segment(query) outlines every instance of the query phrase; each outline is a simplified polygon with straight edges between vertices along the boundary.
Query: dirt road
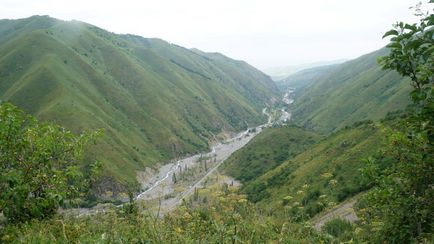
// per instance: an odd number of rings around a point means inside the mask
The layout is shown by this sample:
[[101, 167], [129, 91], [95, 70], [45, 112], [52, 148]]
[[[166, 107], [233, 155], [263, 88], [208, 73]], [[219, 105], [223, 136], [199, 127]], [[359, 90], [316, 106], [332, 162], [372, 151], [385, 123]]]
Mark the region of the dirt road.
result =
[[313, 220], [315, 230], [321, 230], [322, 226], [327, 223], [327, 222], [332, 220], [338, 218], [349, 221], [350, 223], [354, 222], [358, 220], [358, 218], [354, 210], [354, 205], [357, 201], [357, 199], [352, 199], [339, 205], [332, 209], [327, 213], [326, 214], [319, 217], [315, 217]]

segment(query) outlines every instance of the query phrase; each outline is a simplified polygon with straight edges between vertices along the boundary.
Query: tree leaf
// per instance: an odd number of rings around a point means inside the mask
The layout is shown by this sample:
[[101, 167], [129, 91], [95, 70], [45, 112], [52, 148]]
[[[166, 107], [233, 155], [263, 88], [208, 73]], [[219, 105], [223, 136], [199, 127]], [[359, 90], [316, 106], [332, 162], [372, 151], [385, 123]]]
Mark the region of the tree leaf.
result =
[[397, 30], [393, 29], [388, 31], [383, 35], [382, 39], [383, 38], [384, 38], [391, 35], [395, 35], [395, 36], [399, 34]]

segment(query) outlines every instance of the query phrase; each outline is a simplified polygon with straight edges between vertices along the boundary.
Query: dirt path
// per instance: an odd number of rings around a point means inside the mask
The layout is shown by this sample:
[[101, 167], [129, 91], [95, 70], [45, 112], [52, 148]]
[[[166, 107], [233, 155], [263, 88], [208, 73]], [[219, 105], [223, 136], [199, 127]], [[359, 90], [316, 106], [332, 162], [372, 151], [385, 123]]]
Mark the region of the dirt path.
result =
[[356, 197], [352, 199], [339, 205], [332, 209], [327, 213], [326, 214], [319, 217], [315, 217], [311, 220], [314, 224], [314, 228], [317, 230], [321, 230], [322, 226], [328, 222], [334, 219], [338, 218], [349, 221], [351, 223], [352, 223], [358, 220], [358, 218], [354, 210], [354, 205], [357, 201]]

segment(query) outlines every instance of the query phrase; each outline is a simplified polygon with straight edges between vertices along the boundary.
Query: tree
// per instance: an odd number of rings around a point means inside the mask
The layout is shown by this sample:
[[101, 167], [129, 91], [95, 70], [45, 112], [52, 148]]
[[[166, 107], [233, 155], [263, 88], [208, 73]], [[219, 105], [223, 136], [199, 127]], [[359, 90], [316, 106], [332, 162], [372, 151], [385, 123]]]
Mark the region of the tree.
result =
[[[412, 128], [418, 130], [422, 130], [426, 132], [430, 143], [434, 142], [434, 86], [434, 14], [424, 13], [420, 9], [420, 3], [416, 7], [416, 15], [422, 18], [419, 24], [409, 24], [401, 22], [394, 25], [394, 29], [387, 31], [383, 37], [393, 36], [390, 43], [386, 46], [390, 49], [390, 54], [378, 60], [384, 69], [396, 70], [400, 74], [411, 78], [414, 89], [411, 93], [411, 97], [416, 107], [412, 123]], [[429, 1], [434, 4], [434, 0]]]
[[[34, 218], [41, 218], [50, 217], [65, 200], [70, 200], [78, 197], [89, 188], [89, 182], [79, 168], [84, 146], [89, 142], [96, 139], [100, 132], [76, 136], [71, 132], [57, 125], [39, 122], [31, 116], [27, 115], [12, 104], [4, 103], [0, 105], [0, 210], [10, 222], [22, 222]], [[90, 171], [95, 172], [96, 163]]]
[[377, 162], [369, 160], [364, 172], [374, 184], [374, 188], [368, 193], [366, 198], [368, 205], [363, 216], [370, 229], [379, 240], [395, 243], [407, 243], [417, 239], [430, 238], [433, 232], [434, 194], [434, 45], [434, 14], [421, 12], [419, 4], [416, 8], [416, 15], [421, 17], [420, 23], [416, 24], [398, 23], [382, 37], [393, 36], [387, 46], [390, 50], [389, 54], [379, 60], [384, 69], [394, 70], [404, 76], [410, 77], [414, 89], [410, 94], [413, 102], [411, 111], [407, 118], [402, 121], [399, 126], [393, 128], [389, 134], [389, 142], [382, 155], [392, 162], [385, 168]]
[[176, 173], [175, 171], [172, 175], [172, 182], [176, 184], [177, 182]]

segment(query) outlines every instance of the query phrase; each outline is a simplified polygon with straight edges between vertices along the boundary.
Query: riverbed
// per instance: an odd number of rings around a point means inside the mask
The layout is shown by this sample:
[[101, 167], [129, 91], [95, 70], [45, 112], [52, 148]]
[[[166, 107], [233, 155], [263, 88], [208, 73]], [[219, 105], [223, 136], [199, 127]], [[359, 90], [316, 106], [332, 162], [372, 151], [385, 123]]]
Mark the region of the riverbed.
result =
[[[198, 154], [164, 165], [159, 169], [158, 174], [148, 180], [145, 184], [147, 189], [137, 195], [136, 200], [150, 200], [163, 197], [174, 193], [176, 184], [173, 179], [173, 174], [185, 169], [190, 168], [199, 167], [200, 158], [205, 158], [209, 159], [209, 170], [201, 178], [200, 176], [183, 190], [187, 191], [195, 186], [202, 178], [207, 177], [212, 170], [216, 168], [228, 158], [233, 153], [244, 146], [253, 138], [263, 130], [261, 129], [269, 124], [263, 124], [265, 125], [258, 126], [254, 128], [250, 128], [238, 134], [234, 137], [228, 140], [213, 145], [210, 152]], [[180, 198], [177, 196], [186, 196], [185, 192], [178, 193], [174, 198]], [[171, 199], [164, 199], [167, 200]]]

